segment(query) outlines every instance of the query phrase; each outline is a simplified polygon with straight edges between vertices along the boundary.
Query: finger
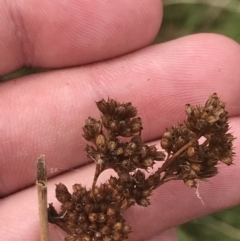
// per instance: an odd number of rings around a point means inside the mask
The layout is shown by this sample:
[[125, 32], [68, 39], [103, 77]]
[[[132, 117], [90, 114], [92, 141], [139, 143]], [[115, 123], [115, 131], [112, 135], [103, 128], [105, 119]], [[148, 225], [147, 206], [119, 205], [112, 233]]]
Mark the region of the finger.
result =
[[52, 68], [57, 68], [78, 65], [110, 58], [141, 48], [149, 44], [153, 40], [157, 33], [160, 25], [162, 14], [161, 2], [157, 0], [149, 1], [140, 0], [106, 1], [42, 1], [40, 5], [38, 1], [30, 1], [24, 0], [13, 4], [3, 1], [0, 4], [0, 15], [3, 20], [0, 24], [0, 64], [0, 76], [25, 66]]
[[[133, 232], [130, 237], [132, 241], [139, 241], [150, 240], [159, 235], [164, 231], [193, 219], [224, 209], [231, 207], [240, 203], [240, 178], [239, 174], [240, 168], [239, 156], [240, 150], [240, 138], [235, 141], [237, 155], [235, 159], [234, 165], [228, 167], [223, 165], [219, 165], [219, 174], [205, 182], [199, 181], [198, 190], [190, 188], [184, 185], [182, 181], [172, 181], [162, 186], [155, 190], [150, 198], [151, 205], [146, 208], [135, 205], [123, 214], [127, 221], [132, 227]], [[1, 227], [0, 232], [5, 241], [15, 240], [18, 237], [24, 237], [21, 239], [35, 241], [39, 240], [37, 199], [35, 186], [5, 198], [0, 201], [0, 225]], [[71, 186], [77, 182], [87, 186], [89, 188], [91, 186], [94, 169], [94, 164], [89, 164], [77, 170], [73, 171], [67, 173], [51, 179], [48, 182], [48, 202], [53, 204], [59, 211], [59, 204], [56, 200], [55, 195], [55, 184], [62, 182], [68, 187], [70, 192], [72, 190]], [[239, 118], [235, 118], [231, 120], [233, 126], [232, 131], [238, 136], [240, 136]], [[53, 227], [55, 226], [50, 225], [51, 236], [53, 237], [53, 241], [58, 240], [64, 235]], [[107, 170], [100, 175], [99, 183], [107, 180], [112, 172]], [[22, 221], [24, 216], [24, 223]]]
[[170, 229], [169, 229], [165, 231], [162, 232], [162, 233], [147, 240], [144, 241], [178, 241], [178, 237], [176, 228], [172, 228]]
[[153, 140], [160, 137], [166, 127], [183, 121], [185, 117], [184, 107], [186, 103], [197, 104], [203, 104], [211, 93], [217, 92], [223, 101], [227, 101], [227, 109], [232, 116], [239, 115], [239, 109], [240, 49], [238, 44], [224, 37], [213, 35], [195, 35], [160, 45], [153, 46], [121, 58], [106, 62], [73, 69], [67, 69], [29, 76], [0, 84], [0, 112], [3, 117], [0, 124], [1, 131], [0, 140], [1, 145], [0, 152], [1, 157], [0, 190], [1, 196], [8, 194], [34, 183], [36, 160], [43, 153], [47, 157], [50, 176], [56, 175], [71, 168], [88, 163], [84, 152], [85, 142], [82, 136], [82, 127], [87, 116], [100, 117], [94, 101], [109, 97], [126, 102], [130, 101], [137, 107], [142, 118], [144, 127], [143, 136], [145, 141]]

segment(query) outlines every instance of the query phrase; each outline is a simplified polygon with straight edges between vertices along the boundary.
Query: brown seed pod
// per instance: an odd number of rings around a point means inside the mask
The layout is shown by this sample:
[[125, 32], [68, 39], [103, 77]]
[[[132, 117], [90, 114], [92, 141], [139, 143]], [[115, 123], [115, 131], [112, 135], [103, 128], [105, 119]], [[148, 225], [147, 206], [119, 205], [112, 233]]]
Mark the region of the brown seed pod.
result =
[[85, 214], [84, 213], [80, 213], [78, 217], [78, 222], [83, 223], [87, 221], [87, 218]]
[[75, 211], [78, 212], [82, 212], [83, 210], [83, 205], [79, 203], [78, 202], [75, 206]]
[[56, 185], [56, 198], [57, 198], [59, 202], [64, 203], [65, 203], [70, 200], [71, 200], [71, 195], [68, 191], [67, 187], [64, 184], [60, 183]]
[[123, 226], [123, 230], [122, 228], [123, 233], [127, 234], [131, 232], [131, 227], [125, 223]]
[[121, 240], [122, 236], [122, 233], [117, 231], [115, 231], [112, 233], [112, 237], [114, 241], [118, 241]]
[[100, 222], [105, 222], [105, 221], [107, 218], [106, 214], [102, 213], [98, 213], [97, 220], [95, 221]]
[[111, 216], [112, 215], [116, 215], [117, 210], [117, 206], [113, 205], [110, 205], [107, 209], [107, 215]]
[[90, 221], [92, 223], [96, 222], [98, 218], [98, 214], [96, 213], [90, 213], [88, 216], [88, 218]]
[[92, 241], [91, 236], [87, 234], [85, 234], [81, 237], [81, 241]]
[[113, 226], [113, 230], [117, 231], [121, 231], [123, 229], [123, 225], [122, 222], [116, 222]]
[[107, 235], [111, 234], [111, 230], [109, 226], [108, 225], [104, 225], [101, 229], [101, 234], [103, 235]]
[[103, 149], [104, 149], [106, 141], [104, 135], [101, 135], [101, 134], [97, 136], [95, 143], [98, 148]]
[[103, 241], [113, 241], [112, 237], [109, 235], [108, 236], [104, 236], [103, 239]]

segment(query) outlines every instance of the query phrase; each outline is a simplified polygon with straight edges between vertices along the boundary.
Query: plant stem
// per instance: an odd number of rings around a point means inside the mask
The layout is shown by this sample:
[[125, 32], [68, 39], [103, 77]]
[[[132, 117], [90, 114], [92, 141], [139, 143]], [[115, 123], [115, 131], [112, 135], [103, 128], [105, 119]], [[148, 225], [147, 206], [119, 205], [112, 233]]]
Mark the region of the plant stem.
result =
[[195, 138], [190, 141], [176, 152], [171, 156], [171, 158], [166, 160], [162, 166], [156, 171], [157, 174], [161, 174], [163, 172], [173, 163], [175, 158], [177, 157], [184, 151], [189, 147], [191, 147], [193, 143], [197, 141], [200, 138], [198, 137], [196, 138]]
[[47, 177], [45, 160], [45, 156], [43, 155], [38, 159], [37, 164], [37, 179], [36, 183], [38, 195], [39, 218], [40, 220], [40, 240], [43, 241], [49, 241], [48, 221], [47, 202]]

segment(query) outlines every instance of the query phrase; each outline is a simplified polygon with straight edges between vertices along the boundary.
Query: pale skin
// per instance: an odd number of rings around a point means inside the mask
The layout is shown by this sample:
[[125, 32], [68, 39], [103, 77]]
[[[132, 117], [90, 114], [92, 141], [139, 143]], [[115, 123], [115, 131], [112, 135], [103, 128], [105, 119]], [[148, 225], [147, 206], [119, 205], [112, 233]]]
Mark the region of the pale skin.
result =
[[[156, 35], [161, 24], [162, 8], [160, 0], [84, 1], [43, 1], [40, 6], [37, 1], [22, 0], [12, 3], [5, 1], [0, 2], [0, 16], [4, 19], [0, 23], [0, 75], [6, 74], [25, 66], [52, 68], [56, 70], [15, 79], [0, 84], [0, 157], [0, 210], [0, 235], [5, 241], [18, 240], [39, 240], [37, 197], [35, 186], [36, 159], [42, 154], [46, 155], [49, 178], [49, 202], [57, 203], [54, 197], [54, 183], [64, 182], [69, 187], [78, 181], [90, 187], [94, 171], [94, 164], [82, 165], [90, 162], [84, 154], [85, 142], [81, 135], [84, 122], [88, 116], [98, 117], [95, 101], [109, 97], [122, 101], [130, 101], [137, 106], [145, 128], [143, 132], [144, 140], [157, 143], [165, 128], [184, 120], [184, 107], [186, 103], [203, 104], [211, 93], [217, 92], [221, 99], [227, 102], [227, 110], [229, 111], [231, 131], [236, 137], [240, 137], [239, 116], [240, 73], [240, 45], [225, 37], [212, 34], [203, 34], [193, 35], [162, 44], [148, 47]], [[177, 241], [177, 234], [174, 227], [180, 224], [204, 215], [240, 204], [240, 165], [238, 161], [240, 138], [234, 141], [236, 155], [233, 166], [228, 167], [219, 165], [219, 175], [211, 179], [208, 183], [199, 182], [199, 192], [204, 204], [203, 205], [194, 190], [187, 187], [180, 181], [173, 181], [159, 188], [151, 198], [152, 207], [146, 208], [132, 207], [125, 215], [134, 232], [130, 235], [133, 241], [154, 240]], [[60, 240], [61, 235], [54, 226], [50, 226], [50, 241]], [[109, 173], [103, 173], [102, 177], [106, 179]], [[78, 167], [77, 171], [66, 171]]]

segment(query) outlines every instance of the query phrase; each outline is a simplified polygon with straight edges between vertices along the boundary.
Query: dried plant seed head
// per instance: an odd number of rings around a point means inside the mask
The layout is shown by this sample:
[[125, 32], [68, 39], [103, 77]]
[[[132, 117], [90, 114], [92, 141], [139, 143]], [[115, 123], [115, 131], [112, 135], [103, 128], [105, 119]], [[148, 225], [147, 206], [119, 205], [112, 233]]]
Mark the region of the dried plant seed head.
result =
[[[205, 180], [218, 174], [217, 165], [219, 161], [228, 165], [232, 164], [234, 155], [233, 146], [234, 136], [229, 133], [228, 114], [223, 103], [215, 93], [209, 97], [204, 106], [193, 106], [188, 103], [185, 107], [187, 118], [185, 124], [177, 124], [166, 130], [161, 139], [160, 143], [165, 152], [157, 150], [156, 146], [144, 144], [141, 135], [143, 128], [141, 118], [137, 116], [137, 110], [130, 102], [122, 103], [111, 99], [95, 102], [101, 113], [99, 121], [89, 116], [83, 128], [83, 137], [92, 144], [85, 147], [85, 154], [95, 162], [96, 166], [92, 187], [88, 190], [80, 184], [73, 184], [73, 194], [68, 193], [67, 187], [63, 184], [56, 185], [56, 197], [62, 203], [59, 215], [51, 203], [48, 209], [49, 222], [54, 223], [66, 231], [70, 236], [64, 240], [69, 241], [129, 241], [128, 235], [131, 231], [131, 227], [124, 220], [122, 213], [135, 204], [145, 207], [150, 205], [149, 197], [156, 188], [171, 180], [182, 180], [187, 186], [196, 188], [198, 179]], [[113, 169], [116, 173], [116, 177], [109, 177], [108, 182], [96, 185], [99, 175], [107, 169]], [[163, 161], [162, 166], [152, 171], [147, 177], [144, 173], [154, 167], [156, 161]], [[205, 138], [202, 143], [201, 137]]]

